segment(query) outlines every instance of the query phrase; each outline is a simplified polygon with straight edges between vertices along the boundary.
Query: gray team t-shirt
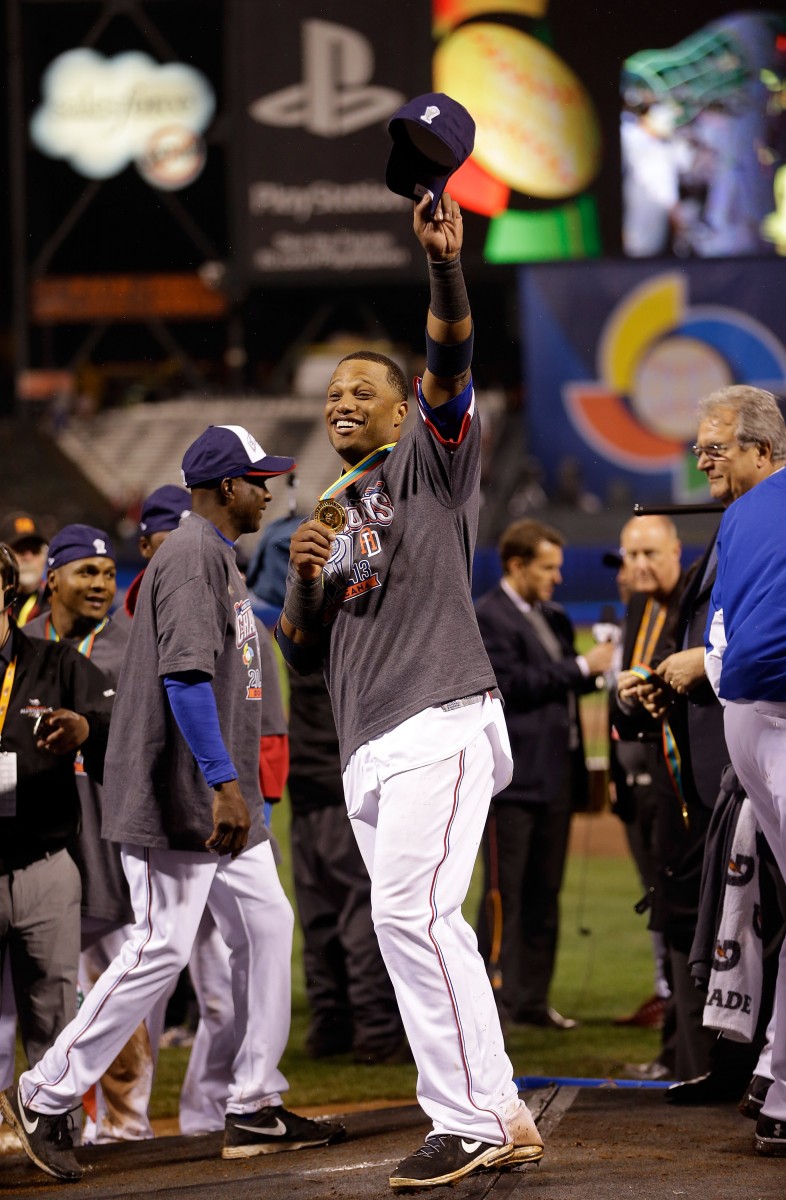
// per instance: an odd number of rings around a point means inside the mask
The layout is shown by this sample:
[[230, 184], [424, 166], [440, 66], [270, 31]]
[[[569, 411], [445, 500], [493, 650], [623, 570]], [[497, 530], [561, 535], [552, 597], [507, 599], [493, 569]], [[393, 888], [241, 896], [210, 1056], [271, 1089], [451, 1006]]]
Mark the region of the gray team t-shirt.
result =
[[323, 573], [327, 616], [336, 615], [326, 628], [325, 673], [339, 736], [342, 769], [359, 746], [428, 707], [496, 687], [496, 681], [478, 629], [471, 593], [471, 570], [477, 528], [480, 469], [480, 425], [476, 412], [459, 446], [443, 444], [418, 413], [414, 428], [404, 436], [380, 466], [337, 497], [348, 511], [347, 532], [338, 535], [330, 560]]
[[205, 851], [204, 843], [211, 833], [213, 792], [204, 779], [172, 713], [162, 680], [165, 675], [199, 670], [211, 677], [224, 744], [238, 772], [239, 784], [252, 818], [248, 848], [268, 838], [263, 822], [258, 770], [262, 688], [258, 634], [250, 601], [232, 549], [209, 522], [194, 513], [159, 548], [146, 571], [137, 602], [113, 712], [104, 779], [105, 800], [103, 834], [111, 840], [150, 847]]

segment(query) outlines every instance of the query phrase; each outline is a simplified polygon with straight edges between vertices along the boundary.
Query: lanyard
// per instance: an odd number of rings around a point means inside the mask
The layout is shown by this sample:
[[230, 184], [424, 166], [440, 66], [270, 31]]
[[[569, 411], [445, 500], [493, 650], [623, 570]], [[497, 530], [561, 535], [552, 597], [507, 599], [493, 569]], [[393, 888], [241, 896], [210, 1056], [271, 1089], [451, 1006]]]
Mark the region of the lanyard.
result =
[[398, 443], [391, 443], [379, 447], [366, 456], [350, 470], [344, 473], [322, 493], [320, 499], [326, 499], [338, 494], [370, 472], [388, 456]]
[[[679, 801], [684, 825], [686, 830], [690, 828], [690, 820], [688, 807], [684, 792], [682, 778], [682, 761], [679, 749], [668, 719], [664, 716], [661, 727], [663, 752], [671, 784]], [[649, 667], [642, 665], [632, 667], [632, 672], [645, 682], [655, 674]]]
[[[94, 642], [96, 637], [105, 627], [110, 619], [107, 615], [77, 646], [78, 652], [88, 658], [91, 656]], [[61, 641], [51, 621], [51, 618], [47, 617], [45, 628], [45, 636], [47, 640], [57, 642]]]
[[661, 606], [653, 621], [654, 600], [650, 596], [646, 603], [636, 640], [631, 661], [632, 668], [642, 663], [648, 666], [663, 628], [666, 616], [666, 606]]
[[38, 602], [38, 593], [33, 593], [25, 602], [20, 610], [17, 619], [17, 624], [20, 628], [26, 624]]
[[16, 665], [16, 656], [7, 667], [4, 676], [2, 687], [0, 691], [0, 733], [1, 735], [9, 705], [15, 675]]

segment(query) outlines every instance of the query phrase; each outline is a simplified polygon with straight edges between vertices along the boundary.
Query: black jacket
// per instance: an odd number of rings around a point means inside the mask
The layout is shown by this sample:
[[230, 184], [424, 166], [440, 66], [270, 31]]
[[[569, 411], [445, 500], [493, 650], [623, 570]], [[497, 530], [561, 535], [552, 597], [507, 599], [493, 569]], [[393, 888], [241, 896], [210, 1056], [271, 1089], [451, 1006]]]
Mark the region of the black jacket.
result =
[[[618, 706], [615, 693], [609, 698], [609, 723], [622, 740], [636, 740], [642, 738], [659, 742], [661, 738], [661, 721], [653, 718], [642, 708], [637, 706], [630, 715]], [[680, 599], [685, 582], [684, 572], [680, 577], [666, 604], [666, 617], [651, 656], [651, 660], [647, 665], [655, 667], [676, 648], [675, 635]], [[649, 597], [643, 593], [634, 593], [629, 603], [625, 620], [621, 664], [621, 670], [628, 670], [633, 664], [633, 653], [647, 602]]]
[[[29, 637], [11, 623], [12, 656], [17, 658], [14, 682], [0, 740], [3, 750], [17, 754], [16, 816], [0, 818], [0, 858], [11, 862], [43, 856], [44, 852], [61, 848], [79, 827], [80, 806], [74, 770], [75, 753], [57, 756], [47, 751], [37, 749], [33, 729], [37, 716], [48, 710], [67, 708], [87, 718], [91, 733], [81, 749], [88, 774], [101, 781], [112, 700], [104, 695], [107, 686], [103, 673], [69, 645]], [[3, 659], [0, 671], [2, 677], [7, 663]]]
[[[682, 756], [684, 785], [691, 790], [691, 799], [713, 809], [719, 793], [721, 776], [730, 758], [725, 742], [723, 709], [706, 677], [684, 697], [679, 697], [671, 709], [670, 722]], [[689, 579], [681, 597], [675, 636], [677, 649], [703, 646], [711, 595], [716, 575], [716, 566], [707, 569], [715, 542], [714, 536]]]
[[[505, 717], [513, 753], [514, 769], [511, 784], [495, 798], [495, 802], [536, 802], [545, 804], [557, 799], [564, 787], [570, 756], [569, 746], [570, 726], [568, 697], [596, 690], [596, 677], [583, 674], [576, 660], [573, 627], [564, 609], [554, 604], [542, 605], [542, 611], [564, 652], [564, 660], [552, 660], [529, 622], [499, 585], [478, 602], [477, 614], [480, 631], [505, 703]], [[587, 780], [582, 744], [575, 753], [576, 808], [586, 807]]]

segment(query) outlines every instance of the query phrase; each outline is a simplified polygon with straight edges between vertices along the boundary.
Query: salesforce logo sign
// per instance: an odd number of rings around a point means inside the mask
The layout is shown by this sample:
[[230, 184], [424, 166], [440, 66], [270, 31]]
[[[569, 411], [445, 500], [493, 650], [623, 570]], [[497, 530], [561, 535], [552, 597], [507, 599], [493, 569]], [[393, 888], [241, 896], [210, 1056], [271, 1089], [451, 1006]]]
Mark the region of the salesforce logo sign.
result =
[[42, 79], [43, 102], [31, 118], [30, 133], [34, 145], [49, 157], [66, 160], [75, 171], [91, 179], [108, 179], [133, 163], [150, 185], [167, 190], [176, 190], [192, 182], [202, 171], [206, 156], [202, 135], [215, 112], [215, 95], [207, 79], [192, 67], [178, 63], [159, 64], [143, 52], [127, 52], [110, 59], [86, 48], [65, 52], [50, 64]]

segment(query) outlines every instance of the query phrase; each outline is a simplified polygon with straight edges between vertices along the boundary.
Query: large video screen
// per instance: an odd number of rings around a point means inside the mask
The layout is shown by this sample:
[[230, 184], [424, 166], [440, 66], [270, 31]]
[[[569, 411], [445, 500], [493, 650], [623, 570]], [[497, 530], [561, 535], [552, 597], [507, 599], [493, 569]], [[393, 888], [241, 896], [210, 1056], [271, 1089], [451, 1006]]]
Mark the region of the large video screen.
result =
[[730, 14], [708, 23], [675, 44], [638, 50], [624, 60], [621, 79], [622, 241], [624, 254], [637, 258], [669, 255], [706, 258], [786, 254], [786, 15], [777, 12], [753, 11]]

